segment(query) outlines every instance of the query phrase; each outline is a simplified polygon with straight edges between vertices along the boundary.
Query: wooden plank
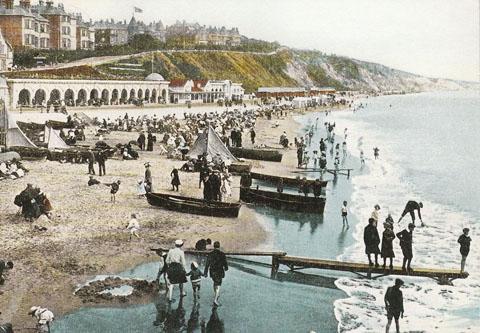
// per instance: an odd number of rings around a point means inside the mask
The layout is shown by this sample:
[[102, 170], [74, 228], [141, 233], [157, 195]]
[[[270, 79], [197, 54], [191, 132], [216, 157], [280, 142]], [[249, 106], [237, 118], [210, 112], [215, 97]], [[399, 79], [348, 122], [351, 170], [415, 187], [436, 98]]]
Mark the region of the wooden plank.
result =
[[[225, 251], [223, 252], [227, 255], [234, 256], [285, 256], [287, 252], [273, 251]], [[185, 249], [184, 252], [185, 254], [202, 255], [207, 255], [213, 250], [201, 251], [193, 249]], [[167, 253], [169, 249], [163, 248], [152, 248], [149, 250], [153, 251], [158, 252], [162, 251]]]
[[360, 263], [342, 262], [302, 257], [286, 256], [277, 258], [279, 263], [290, 266], [297, 266], [305, 268], [313, 268], [342, 271], [352, 271], [366, 273], [383, 274], [387, 273], [391, 275], [405, 275], [412, 276], [433, 277], [433, 278], [442, 276], [449, 278], [466, 278], [469, 274], [461, 273], [458, 270], [450, 269], [414, 268], [414, 270], [410, 272], [402, 270], [402, 268], [398, 266], [394, 266], [392, 271], [388, 267], [384, 269], [380, 267], [376, 268], [367, 264]]

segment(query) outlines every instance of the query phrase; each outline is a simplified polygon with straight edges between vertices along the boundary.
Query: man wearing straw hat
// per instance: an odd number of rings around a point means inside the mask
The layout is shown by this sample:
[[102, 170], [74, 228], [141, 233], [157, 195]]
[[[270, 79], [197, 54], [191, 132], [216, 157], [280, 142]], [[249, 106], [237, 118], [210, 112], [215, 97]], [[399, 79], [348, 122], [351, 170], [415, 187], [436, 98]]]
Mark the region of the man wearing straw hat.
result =
[[180, 248], [184, 245], [183, 241], [179, 239], [175, 241], [175, 248], [168, 251], [167, 257], [165, 261], [167, 265], [168, 295], [168, 301], [172, 302], [173, 285], [179, 284], [180, 292], [180, 297], [186, 296], [186, 294], [183, 290], [183, 284], [187, 282], [186, 273], [186, 262], [184, 253]]

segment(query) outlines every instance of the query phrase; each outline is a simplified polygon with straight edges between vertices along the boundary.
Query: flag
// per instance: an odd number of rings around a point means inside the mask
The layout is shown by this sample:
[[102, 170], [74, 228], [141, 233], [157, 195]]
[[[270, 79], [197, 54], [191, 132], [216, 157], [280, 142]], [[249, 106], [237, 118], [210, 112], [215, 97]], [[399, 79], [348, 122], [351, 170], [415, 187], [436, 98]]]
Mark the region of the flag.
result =
[[143, 10], [141, 8], [135, 7], [134, 8], [134, 12], [137, 13], [143, 13]]

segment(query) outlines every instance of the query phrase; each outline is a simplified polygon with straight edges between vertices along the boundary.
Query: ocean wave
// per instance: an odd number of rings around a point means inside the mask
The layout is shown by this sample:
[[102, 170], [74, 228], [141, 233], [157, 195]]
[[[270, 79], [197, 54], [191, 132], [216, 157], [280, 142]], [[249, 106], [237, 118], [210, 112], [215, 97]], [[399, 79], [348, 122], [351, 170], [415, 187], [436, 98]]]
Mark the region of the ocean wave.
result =
[[[407, 200], [422, 198], [424, 205], [422, 216], [426, 226], [416, 228], [414, 232], [414, 255], [411, 267], [430, 267], [460, 269], [460, 255], [457, 240], [464, 227], [469, 227], [473, 236], [479, 231], [475, 216], [423, 198], [421, 189], [417, 189], [413, 183], [408, 182], [400, 159], [388, 146], [380, 147], [380, 160], [367, 159], [367, 167], [363, 173], [352, 178], [353, 191], [350, 210], [361, 221], [352, 232], [356, 242], [336, 259], [343, 261], [367, 262], [363, 242], [363, 230], [376, 203], [382, 207], [380, 221], [384, 220], [389, 212], [397, 221]], [[405, 285], [402, 289], [404, 294], [405, 316], [401, 321], [401, 332], [480, 332], [480, 292], [480, 262], [474, 259], [474, 255], [480, 251], [480, 243], [474, 239], [471, 245], [471, 251], [467, 261], [466, 270], [471, 274], [467, 279], [454, 281], [454, 286], [438, 285], [434, 280], [426, 278], [404, 277]], [[378, 332], [383, 330], [386, 323], [386, 313], [383, 299], [386, 288], [394, 283], [395, 276], [388, 276], [374, 280], [355, 278], [341, 278], [336, 281], [336, 286], [344, 291], [350, 297], [335, 301], [335, 315], [339, 323], [338, 332]], [[337, 124], [348, 128], [349, 153], [358, 157], [360, 147], [364, 151], [366, 156], [373, 155], [372, 149], [380, 142], [385, 145], [386, 139], [379, 130], [349, 114], [342, 113], [334, 116]], [[396, 256], [394, 264], [401, 263], [402, 255], [398, 240], [394, 240], [394, 249]], [[411, 219], [407, 215], [400, 224], [395, 224], [395, 233], [405, 228]], [[383, 232], [382, 222], [379, 222], [379, 233]]]

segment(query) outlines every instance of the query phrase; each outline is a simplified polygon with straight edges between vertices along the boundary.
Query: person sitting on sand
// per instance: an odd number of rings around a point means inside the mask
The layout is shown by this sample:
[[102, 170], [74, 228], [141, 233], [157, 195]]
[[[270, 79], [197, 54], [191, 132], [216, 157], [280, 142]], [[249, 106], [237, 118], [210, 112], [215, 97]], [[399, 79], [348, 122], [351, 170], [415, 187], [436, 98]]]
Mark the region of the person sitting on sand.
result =
[[404, 312], [403, 299], [402, 291], [399, 289], [403, 286], [404, 282], [400, 279], [395, 279], [395, 286], [388, 287], [384, 297], [385, 306], [387, 311], [387, 318], [386, 333], [389, 333], [390, 326], [393, 318], [395, 319], [396, 328], [396, 332], [400, 333], [399, 322], [400, 315], [403, 319]]
[[208, 239], [201, 239], [197, 241], [195, 245], [195, 249], [199, 251], [205, 251], [207, 250], [207, 246], [212, 244], [212, 242], [210, 238], [206, 238]]
[[87, 184], [89, 185], [87, 186], [92, 186], [100, 184], [100, 181], [96, 180], [93, 176], [89, 176], [89, 179]]

